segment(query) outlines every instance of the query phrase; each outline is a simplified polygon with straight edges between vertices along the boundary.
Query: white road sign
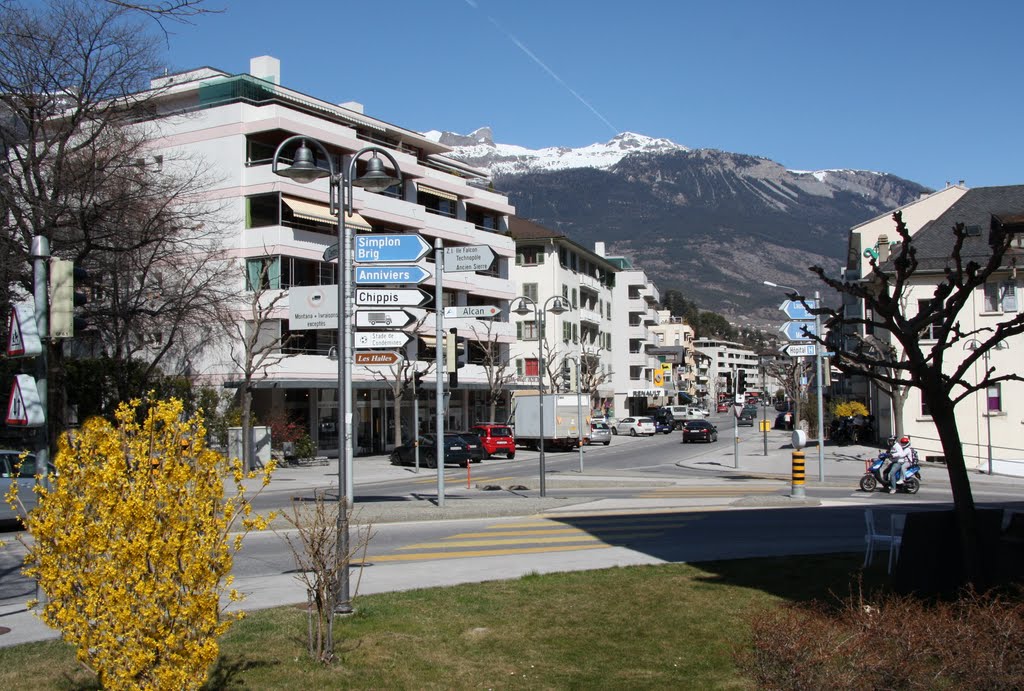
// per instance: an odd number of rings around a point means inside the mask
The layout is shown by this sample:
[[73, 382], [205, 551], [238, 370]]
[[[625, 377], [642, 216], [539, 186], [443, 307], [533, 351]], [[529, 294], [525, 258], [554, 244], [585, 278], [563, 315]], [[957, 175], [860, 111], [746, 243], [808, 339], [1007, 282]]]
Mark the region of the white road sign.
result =
[[392, 310], [383, 309], [379, 310], [374, 310], [360, 310], [356, 312], [356, 327], [367, 328], [379, 328], [400, 329], [412, 323], [415, 318], [409, 312], [400, 309]]
[[405, 306], [420, 306], [426, 303], [431, 297], [428, 293], [418, 288], [399, 289], [363, 288], [356, 288], [355, 293], [355, 300], [357, 305], [364, 306], [386, 307]]
[[497, 306], [485, 305], [474, 305], [472, 306], [455, 306], [445, 307], [443, 315], [445, 319], [458, 318], [488, 318], [496, 316], [500, 311]]
[[785, 346], [784, 351], [787, 355], [792, 357], [811, 356], [815, 356], [816, 352], [816, 344], [810, 343], [804, 344], [795, 343]]
[[403, 346], [412, 338], [408, 333], [400, 331], [358, 331], [354, 333], [354, 348], [395, 348]]
[[443, 259], [443, 272], [451, 272], [485, 271], [490, 268], [495, 256], [492, 249], [484, 244], [474, 246], [460, 246], [444, 248]]
[[337, 329], [338, 310], [337, 285], [325, 285], [321, 286], [301, 286], [289, 288], [289, 329], [296, 330]]

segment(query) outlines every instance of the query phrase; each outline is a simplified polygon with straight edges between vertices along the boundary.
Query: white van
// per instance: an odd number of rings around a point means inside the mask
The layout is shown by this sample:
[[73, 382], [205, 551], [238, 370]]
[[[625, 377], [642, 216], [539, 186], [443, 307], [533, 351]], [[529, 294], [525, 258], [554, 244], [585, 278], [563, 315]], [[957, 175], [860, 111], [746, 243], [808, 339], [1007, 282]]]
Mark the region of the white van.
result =
[[692, 406], [677, 405], [664, 406], [671, 411], [675, 421], [685, 420], [700, 420], [704, 419], [704, 415], [699, 409]]

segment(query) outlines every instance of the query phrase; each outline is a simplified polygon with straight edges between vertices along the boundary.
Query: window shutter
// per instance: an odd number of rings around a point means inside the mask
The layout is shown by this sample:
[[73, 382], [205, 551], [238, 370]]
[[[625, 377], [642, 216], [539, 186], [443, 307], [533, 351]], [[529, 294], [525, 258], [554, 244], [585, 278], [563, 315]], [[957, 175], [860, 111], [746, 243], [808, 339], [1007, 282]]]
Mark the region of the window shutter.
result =
[[523, 322], [516, 322], [516, 328], [517, 340], [523, 340]]
[[520, 265], [521, 266], [524, 262], [524, 255], [522, 254], [516, 254], [516, 265]]
[[523, 359], [516, 359], [516, 368], [517, 376], [523, 377]]

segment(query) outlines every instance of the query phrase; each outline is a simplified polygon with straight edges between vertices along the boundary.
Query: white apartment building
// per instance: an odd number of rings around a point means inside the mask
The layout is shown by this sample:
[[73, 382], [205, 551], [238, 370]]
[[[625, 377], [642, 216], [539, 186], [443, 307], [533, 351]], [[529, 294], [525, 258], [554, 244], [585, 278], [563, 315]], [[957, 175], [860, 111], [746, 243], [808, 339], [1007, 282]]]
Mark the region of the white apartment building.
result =
[[[575, 365], [579, 363], [584, 390], [590, 391], [592, 411], [602, 414], [615, 406], [614, 364], [622, 350], [616, 350], [612, 335], [615, 311], [613, 288], [618, 278], [616, 265], [598, 254], [584, 248], [560, 233], [524, 219], [512, 217], [509, 221], [510, 234], [516, 244], [515, 265], [511, 271], [517, 294], [527, 299], [514, 301], [510, 308], [517, 311], [524, 302], [530, 313], [523, 315], [511, 313], [517, 339], [511, 346], [509, 356], [514, 365], [514, 378], [509, 388], [534, 391], [539, 388], [543, 376], [544, 391], [574, 391]], [[544, 328], [543, 348], [544, 372], [540, 364], [541, 322]], [[549, 311], [556, 301], [566, 309], [559, 315]]]
[[[612, 380], [614, 387], [614, 415], [621, 417], [632, 414], [644, 414], [649, 410], [669, 403], [665, 388], [654, 386], [655, 370], [661, 371], [661, 361], [651, 352], [657, 345], [657, 339], [650, 329], [659, 323], [658, 305], [660, 298], [659, 291], [643, 270], [634, 267], [629, 259], [624, 257], [605, 257], [609, 261], [618, 267], [613, 293], [613, 316], [612, 343], [613, 363]], [[597, 242], [594, 250], [600, 256], [605, 256], [604, 242]]]
[[694, 347], [704, 358], [707, 367], [705, 372], [708, 401], [713, 404], [727, 398], [729, 394], [735, 393], [735, 386], [738, 371], [745, 371], [746, 391], [761, 391], [761, 384], [759, 368], [760, 360], [758, 354], [744, 347], [740, 344], [715, 338], [704, 338], [694, 341]]
[[[340, 168], [346, 157], [369, 145], [384, 147], [398, 162], [402, 183], [379, 194], [355, 187], [352, 202], [356, 215], [346, 221], [360, 233], [417, 234], [432, 247], [438, 239], [444, 246], [487, 245], [496, 257], [489, 270], [443, 274], [443, 306], [495, 305], [506, 315], [509, 301], [517, 295], [509, 272], [515, 258], [515, 244], [508, 234], [508, 218], [514, 211], [505, 196], [487, 189], [486, 174], [447, 157], [448, 149], [417, 133], [369, 116], [358, 103], [335, 104], [283, 87], [279, 61], [266, 55], [251, 61], [249, 74], [232, 74], [209, 67], [155, 79], [152, 86], [163, 90], [155, 120], [163, 153], [202, 158], [217, 181], [207, 192], [208, 201], [219, 206], [225, 233], [225, 271], [235, 271], [240, 320], [251, 300], [251, 279], [265, 268], [268, 299], [294, 287], [337, 286], [337, 263], [324, 261], [324, 250], [337, 242], [337, 218], [328, 208], [328, 184], [324, 179], [305, 186], [272, 173], [271, 160], [278, 145], [292, 135], [304, 135], [324, 146]], [[329, 357], [336, 343], [336, 329], [289, 331], [290, 302], [287, 296], [275, 307], [269, 335], [293, 335], [287, 358], [269, 367], [255, 383], [254, 409], [258, 416], [283, 414], [307, 428], [321, 454], [335, 455], [338, 447], [337, 362]], [[400, 425], [405, 440], [413, 433], [411, 397], [404, 396], [398, 417], [385, 380], [387, 369], [353, 366], [353, 434], [356, 453], [384, 453], [392, 447], [395, 425]], [[468, 365], [459, 371], [460, 385], [447, 401], [449, 425], [458, 428], [483, 417], [481, 395], [485, 379], [477, 344], [482, 340], [497, 342], [505, 350], [515, 339], [514, 329], [502, 315], [491, 321], [462, 319], [445, 325], [469, 340]], [[211, 334], [211, 345], [192, 371], [198, 381], [225, 386], [238, 380], [238, 344]], [[434, 360], [434, 264], [432, 252], [419, 262], [432, 276], [419, 286], [431, 296], [422, 309], [408, 308], [414, 316], [425, 318], [411, 342], [401, 349], [407, 359]], [[423, 378], [419, 409], [422, 422], [434, 416], [435, 376]], [[361, 175], [367, 163], [360, 157], [356, 171]]]

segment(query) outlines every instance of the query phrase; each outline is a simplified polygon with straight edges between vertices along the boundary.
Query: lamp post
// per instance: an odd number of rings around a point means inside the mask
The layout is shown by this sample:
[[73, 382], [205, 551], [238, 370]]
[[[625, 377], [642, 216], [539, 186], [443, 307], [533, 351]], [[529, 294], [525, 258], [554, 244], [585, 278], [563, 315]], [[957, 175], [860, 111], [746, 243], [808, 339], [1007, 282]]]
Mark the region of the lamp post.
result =
[[[538, 306], [537, 302], [525, 295], [514, 299], [512, 303], [519, 302], [519, 307], [511, 311], [521, 316], [526, 316], [533, 313], [538, 330], [539, 410], [539, 482], [540, 496], [546, 496], [544, 429], [544, 385], [545, 365], [544, 360], [545, 312], [558, 315], [567, 311], [560, 296], [553, 296], [544, 301], [543, 306]], [[549, 309], [547, 305], [554, 303]]]
[[767, 362], [766, 358], [762, 356], [759, 361], [761, 376], [761, 404], [762, 412], [761, 429], [763, 437], [763, 447], [764, 455], [768, 456], [768, 446], [767, 407], [767, 397], [766, 376]]
[[[352, 399], [352, 363], [350, 297], [350, 285], [352, 269], [351, 229], [346, 226], [345, 215], [353, 211], [353, 185], [358, 186], [373, 192], [381, 192], [401, 182], [401, 172], [395, 158], [383, 148], [371, 146], [358, 150], [337, 170], [332, 157], [322, 143], [313, 138], [297, 135], [286, 139], [276, 148], [272, 162], [272, 172], [301, 184], [307, 184], [326, 177], [329, 183], [329, 212], [337, 215], [337, 272], [338, 302], [337, 342], [338, 364], [338, 465], [339, 499], [337, 526], [337, 558], [339, 565], [335, 613], [347, 614], [352, 612], [348, 572], [349, 542], [348, 510], [352, 497], [351, 481], [352, 446], [351, 421]], [[373, 153], [363, 176], [354, 180], [357, 160], [366, 153]], [[289, 167], [279, 166], [282, 152], [294, 142], [298, 142]], [[396, 173], [395, 177], [387, 173], [379, 155], [389, 159]], [[327, 168], [321, 167], [310, 148], [310, 143], [326, 162]], [[329, 247], [324, 260], [332, 253]]]
[[[815, 331], [815, 339], [819, 339], [815, 343], [816, 383], [817, 411], [818, 424], [817, 445], [818, 458], [819, 482], [824, 482], [824, 461], [823, 406], [822, 355], [823, 341], [821, 333], [821, 320], [820, 315], [817, 311], [820, 306], [820, 296], [819, 291], [815, 291], [813, 300], [815, 311], [814, 317]], [[789, 298], [803, 300], [803, 296], [794, 288], [777, 284], [766, 280], [762, 284], [789, 291]]]
[[564, 359], [574, 362], [576, 375], [577, 418], [578, 434], [578, 459], [579, 473], [583, 473], [584, 469], [583, 456], [583, 423], [581, 397], [581, 363], [579, 358], [569, 356]]
[[[987, 437], [987, 474], [993, 475], [993, 458], [991, 432], [991, 422], [992, 412], [990, 400], [986, 391], [986, 411], [985, 415], [986, 419]], [[985, 368], [985, 376], [988, 376], [990, 365], [990, 351], [991, 349], [1000, 350], [1006, 349], [1008, 347], [1003, 341], [996, 341], [991, 348], [983, 351], [982, 356]], [[965, 349], [973, 351], [980, 349], [982, 345], [977, 339], [971, 339], [965, 345]]]

